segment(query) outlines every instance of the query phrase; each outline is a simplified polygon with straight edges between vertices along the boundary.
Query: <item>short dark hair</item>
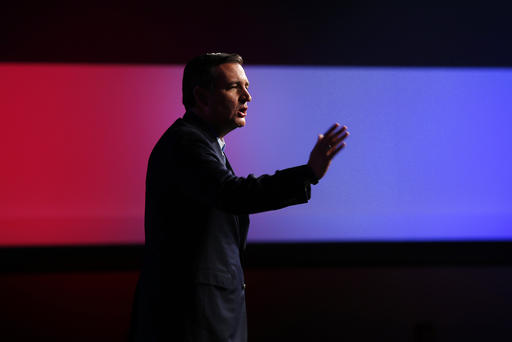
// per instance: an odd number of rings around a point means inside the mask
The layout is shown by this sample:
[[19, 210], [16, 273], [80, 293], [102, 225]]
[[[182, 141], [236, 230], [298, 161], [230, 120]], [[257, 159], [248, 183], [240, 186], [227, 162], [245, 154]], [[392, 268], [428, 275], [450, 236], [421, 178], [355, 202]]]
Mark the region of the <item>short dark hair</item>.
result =
[[212, 87], [215, 75], [214, 72], [214, 68], [219, 65], [226, 63], [237, 63], [241, 65], [243, 64], [243, 60], [241, 56], [235, 53], [206, 53], [190, 60], [186, 65], [184, 71], [182, 83], [182, 100], [184, 105], [187, 110], [195, 105], [194, 88], [197, 86], [207, 89]]

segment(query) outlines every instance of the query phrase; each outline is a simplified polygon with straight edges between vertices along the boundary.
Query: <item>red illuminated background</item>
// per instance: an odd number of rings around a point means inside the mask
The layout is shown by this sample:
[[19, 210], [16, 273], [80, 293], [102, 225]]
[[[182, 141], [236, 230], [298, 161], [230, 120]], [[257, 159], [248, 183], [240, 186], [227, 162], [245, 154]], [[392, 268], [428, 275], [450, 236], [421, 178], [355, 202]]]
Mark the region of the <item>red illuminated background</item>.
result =
[[162, 129], [182, 114], [179, 84], [165, 84], [178, 79], [183, 67], [156, 68], [145, 67], [73, 65], [15, 64], [0, 64], [0, 99], [4, 114], [0, 137], [5, 163], [0, 172], [3, 188], [0, 205], [2, 224], [0, 239], [2, 245], [121, 243], [140, 243], [143, 239], [143, 221], [145, 178], [147, 159], [155, 142], [162, 133]]

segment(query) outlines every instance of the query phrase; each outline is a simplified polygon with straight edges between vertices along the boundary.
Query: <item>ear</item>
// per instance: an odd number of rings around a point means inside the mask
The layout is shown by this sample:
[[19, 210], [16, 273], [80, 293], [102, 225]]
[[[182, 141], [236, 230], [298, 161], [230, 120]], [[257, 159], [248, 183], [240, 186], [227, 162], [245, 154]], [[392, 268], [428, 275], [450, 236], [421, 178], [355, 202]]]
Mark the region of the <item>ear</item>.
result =
[[205, 89], [198, 86], [196, 86], [193, 91], [193, 93], [197, 107], [201, 108], [209, 106], [208, 105], [208, 91]]

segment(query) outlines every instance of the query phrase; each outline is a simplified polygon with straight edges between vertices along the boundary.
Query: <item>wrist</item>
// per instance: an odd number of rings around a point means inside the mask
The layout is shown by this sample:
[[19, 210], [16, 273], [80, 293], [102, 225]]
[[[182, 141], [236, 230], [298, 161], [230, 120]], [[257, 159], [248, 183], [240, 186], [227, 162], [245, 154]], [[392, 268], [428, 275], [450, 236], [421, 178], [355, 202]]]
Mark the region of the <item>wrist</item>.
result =
[[312, 166], [308, 163], [306, 168], [307, 172], [307, 177], [308, 181], [312, 184], [317, 184], [320, 178], [317, 176]]

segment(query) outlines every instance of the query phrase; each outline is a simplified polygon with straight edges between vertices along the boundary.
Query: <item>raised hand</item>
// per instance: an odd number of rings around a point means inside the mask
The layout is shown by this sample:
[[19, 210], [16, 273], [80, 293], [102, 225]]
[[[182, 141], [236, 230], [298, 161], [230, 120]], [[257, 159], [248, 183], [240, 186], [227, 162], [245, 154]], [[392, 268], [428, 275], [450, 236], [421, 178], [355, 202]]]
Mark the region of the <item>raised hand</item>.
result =
[[345, 147], [344, 139], [348, 137], [349, 133], [346, 126], [339, 127], [341, 126], [336, 122], [324, 135], [320, 134], [316, 144], [310, 154], [308, 164], [312, 169], [318, 179], [320, 179], [325, 175], [332, 160], [339, 151]]

